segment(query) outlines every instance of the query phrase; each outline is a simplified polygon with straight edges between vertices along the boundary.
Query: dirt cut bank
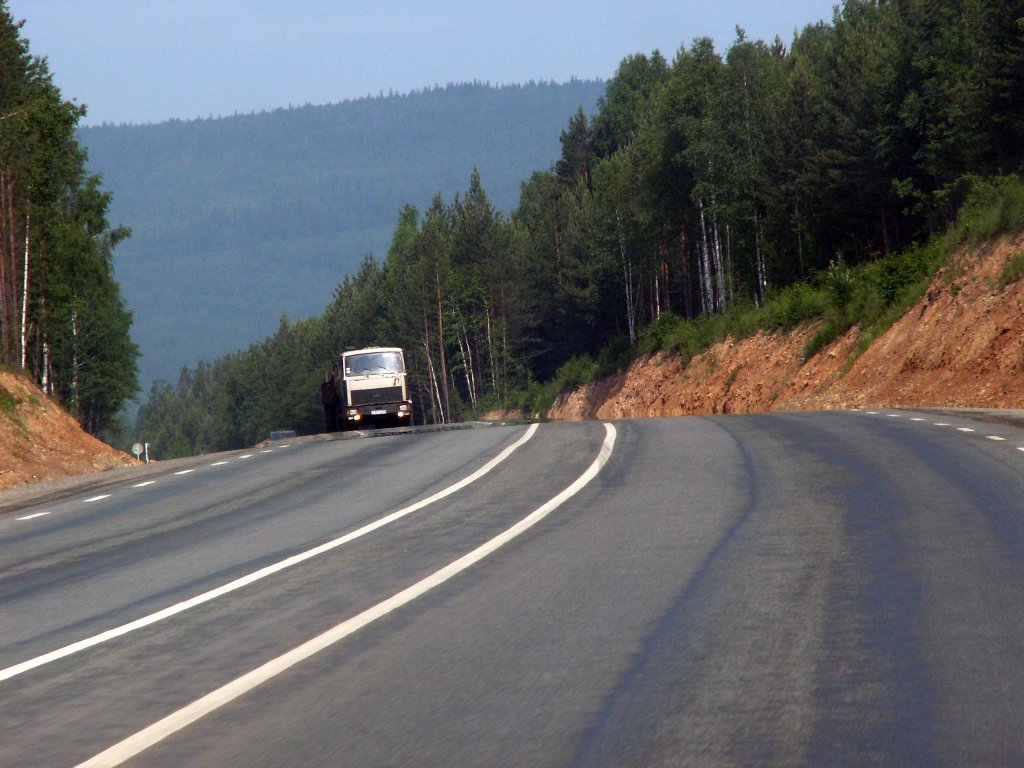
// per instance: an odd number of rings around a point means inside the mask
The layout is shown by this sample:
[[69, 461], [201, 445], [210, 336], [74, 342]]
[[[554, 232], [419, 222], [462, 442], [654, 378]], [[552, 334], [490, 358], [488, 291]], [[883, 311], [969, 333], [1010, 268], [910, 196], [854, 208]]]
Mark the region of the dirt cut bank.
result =
[[137, 464], [132, 457], [113, 448], [83, 431], [77, 421], [58, 406], [30, 381], [20, 375], [0, 370], [0, 491], [31, 483]]
[[950, 265], [935, 275], [923, 299], [857, 357], [861, 333], [855, 328], [805, 362], [802, 353], [817, 327], [807, 325], [791, 332], [759, 333], [746, 339], [720, 341], [688, 362], [661, 353], [635, 362], [624, 374], [582, 386], [559, 397], [547, 414], [551, 419], [618, 418], [868, 407], [961, 407], [1024, 408], [1024, 279], [1000, 288], [1000, 275], [1013, 256], [1024, 252], [1023, 235], [955, 253]]

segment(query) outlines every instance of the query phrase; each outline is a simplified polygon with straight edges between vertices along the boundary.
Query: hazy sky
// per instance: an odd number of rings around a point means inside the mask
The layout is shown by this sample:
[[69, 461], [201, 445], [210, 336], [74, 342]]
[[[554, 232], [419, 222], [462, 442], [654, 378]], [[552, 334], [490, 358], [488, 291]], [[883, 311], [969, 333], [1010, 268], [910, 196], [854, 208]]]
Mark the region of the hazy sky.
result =
[[157, 121], [233, 114], [307, 103], [324, 104], [393, 90], [399, 92], [448, 83], [478, 80], [498, 84], [611, 76], [624, 55], [658, 49], [669, 59], [697, 36], [711, 36], [724, 52], [740, 24], [750, 38], [770, 40], [779, 35], [788, 45], [798, 27], [832, 17], [833, 0], [691, 0], [609, 1], [555, 0], [492, 3], [479, 0], [368, 2], [317, 0], [8, 0], [13, 17], [27, 20], [23, 31], [34, 54], [48, 56], [54, 79], [64, 96], [88, 105], [86, 124]]

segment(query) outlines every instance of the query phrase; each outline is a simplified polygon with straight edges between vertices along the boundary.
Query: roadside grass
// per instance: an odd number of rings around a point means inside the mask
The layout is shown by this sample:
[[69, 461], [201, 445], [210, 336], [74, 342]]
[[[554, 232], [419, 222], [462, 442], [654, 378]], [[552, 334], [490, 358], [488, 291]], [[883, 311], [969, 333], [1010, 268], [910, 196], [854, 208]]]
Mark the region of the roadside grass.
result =
[[1004, 266], [998, 282], [998, 286], [1000, 290], [1004, 289], [1009, 285], [1018, 281], [1024, 276], [1024, 251], [1015, 254], [1010, 258]]
[[21, 401], [2, 386], [0, 384], [0, 412], [12, 417]]
[[27, 429], [24, 423], [17, 415], [17, 409], [22, 401], [0, 385], [0, 413], [14, 424], [20, 434], [27, 435]]

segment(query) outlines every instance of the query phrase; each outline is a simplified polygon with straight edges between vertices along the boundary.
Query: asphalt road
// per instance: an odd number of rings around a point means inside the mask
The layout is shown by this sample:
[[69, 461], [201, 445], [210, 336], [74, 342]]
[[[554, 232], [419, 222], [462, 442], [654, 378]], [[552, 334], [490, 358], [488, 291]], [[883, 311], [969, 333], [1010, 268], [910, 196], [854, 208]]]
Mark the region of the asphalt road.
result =
[[1024, 427], [965, 414], [881, 411], [527, 425], [271, 446], [134, 475], [0, 513], [0, 766], [265, 766], [1024, 766]]

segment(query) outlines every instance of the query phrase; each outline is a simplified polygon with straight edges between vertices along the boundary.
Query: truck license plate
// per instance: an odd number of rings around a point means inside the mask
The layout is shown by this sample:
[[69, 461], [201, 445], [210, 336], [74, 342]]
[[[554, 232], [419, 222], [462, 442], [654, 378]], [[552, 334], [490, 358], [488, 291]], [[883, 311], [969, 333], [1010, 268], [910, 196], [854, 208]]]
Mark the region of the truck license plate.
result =
[[386, 415], [387, 411], [385, 410], [371, 410], [371, 415]]

